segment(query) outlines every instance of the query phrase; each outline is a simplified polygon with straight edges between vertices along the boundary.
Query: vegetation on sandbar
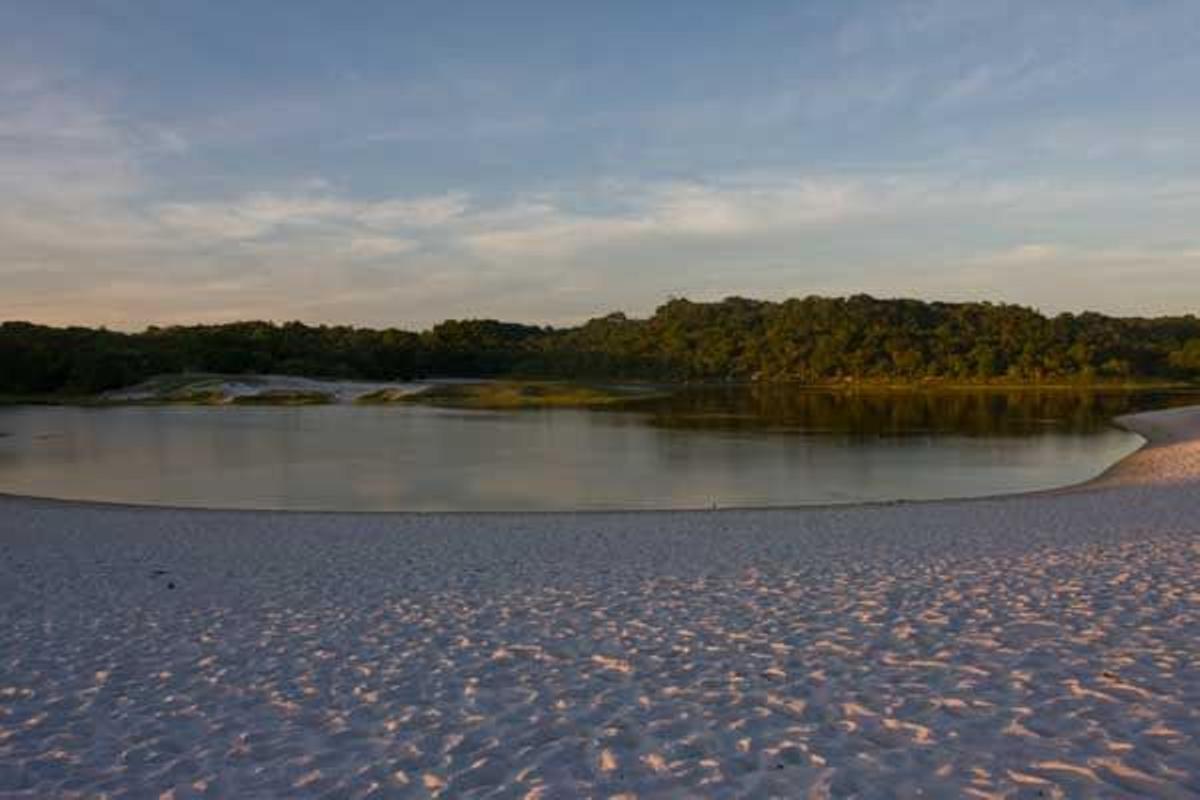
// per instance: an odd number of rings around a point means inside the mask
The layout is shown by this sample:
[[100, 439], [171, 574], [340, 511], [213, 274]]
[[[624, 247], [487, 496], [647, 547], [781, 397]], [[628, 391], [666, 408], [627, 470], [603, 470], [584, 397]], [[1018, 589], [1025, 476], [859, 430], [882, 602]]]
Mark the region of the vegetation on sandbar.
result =
[[[528, 408], [572, 407], [593, 407], [619, 404], [660, 397], [662, 392], [636, 387], [621, 387], [548, 381], [498, 381], [494, 382], [438, 384], [421, 391], [397, 397], [395, 401], [449, 407], [497, 410]], [[370, 403], [379, 401], [370, 395], [360, 398], [360, 402]]]
[[277, 406], [318, 405], [334, 402], [332, 393], [312, 389], [272, 385], [272, 380], [264, 376], [239, 376], [180, 374], [158, 376], [118, 392], [103, 394], [97, 398], [97, 402], [108, 404], [166, 404], [218, 406], [223, 405], [270, 405]]
[[363, 405], [390, 405], [408, 402], [413, 394], [411, 390], [392, 388], [385, 388], [362, 394], [355, 398], [354, 402]]
[[322, 392], [295, 390], [269, 390], [254, 394], [240, 395], [231, 398], [230, 403], [237, 405], [284, 405], [288, 406], [309, 405], [321, 405], [331, 403], [333, 398], [328, 394]]

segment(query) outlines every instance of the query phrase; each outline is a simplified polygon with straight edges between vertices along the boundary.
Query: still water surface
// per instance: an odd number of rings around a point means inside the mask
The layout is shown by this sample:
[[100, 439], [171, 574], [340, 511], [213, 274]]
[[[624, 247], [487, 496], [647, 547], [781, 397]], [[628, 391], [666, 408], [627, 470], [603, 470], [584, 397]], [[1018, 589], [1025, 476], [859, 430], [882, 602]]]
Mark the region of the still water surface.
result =
[[413, 406], [233, 407], [13, 407], [0, 410], [0, 492], [103, 501], [206, 507], [349, 510], [521, 510], [764, 506], [972, 496], [1049, 488], [1087, 480], [1139, 446], [1141, 440], [1108, 424], [1114, 414], [1185, 401], [1159, 394], [987, 393], [920, 393], [846, 394], [768, 387], [695, 391], [618, 410], [461, 411]]

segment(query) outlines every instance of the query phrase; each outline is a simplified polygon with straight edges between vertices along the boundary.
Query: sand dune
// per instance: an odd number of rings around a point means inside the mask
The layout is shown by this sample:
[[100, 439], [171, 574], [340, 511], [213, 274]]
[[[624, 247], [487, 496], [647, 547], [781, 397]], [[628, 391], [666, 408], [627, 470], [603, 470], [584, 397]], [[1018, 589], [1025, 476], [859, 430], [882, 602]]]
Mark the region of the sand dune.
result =
[[775, 511], [568, 514], [354, 515], [140, 509], [0, 498], [0, 797], [621, 797], [1198, 797], [1200, 786], [1200, 409], [1186, 409], [1126, 419], [1151, 445], [1096, 481], [1075, 490], [987, 500]]
[[203, 396], [209, 402], [233, 402], [241, 399], [270, 396], [281, 393], [306, 393], [325, 397], [329, 403], [352, 403], [371, 393], [387, 392], [395, 396], [415, 393], [430, 388], [430, 382], [372, 381], [304, 378], [299, 376], [260, 374], [243, 376], [196, 373], [188, 376], [167, 375], [157, 377], [131, 387], [111, 391], [102, 395], [102, 399], [114, 402], [143, 402]]

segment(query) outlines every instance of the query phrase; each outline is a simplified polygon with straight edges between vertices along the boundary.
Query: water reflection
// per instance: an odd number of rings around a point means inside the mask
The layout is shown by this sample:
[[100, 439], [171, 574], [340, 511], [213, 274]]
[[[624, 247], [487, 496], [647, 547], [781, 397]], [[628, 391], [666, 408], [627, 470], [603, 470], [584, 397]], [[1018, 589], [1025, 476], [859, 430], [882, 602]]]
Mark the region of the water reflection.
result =
[[70, 498], [193, 506], [368, 510], [489, 510], [661, 508], [792, 504], [975, 495], [1043, 488], [1085, 480], [1137, 446], [1138, 439], [1107, 424], [1114, 414], [1194, 400], [1183, 395], [1012, 392], [847, 394], [767, 387], [698, 390], [618, 411], [463, 412], [414, 407], [198, 408], [11, 408], [1, 410], [0, 467], [0, 491]]
[[760, 385], [701, 388], [645, 404], [643, 409], [652, 415], [652, 424], [672, 428], [810, 433], [837, 433], [858, 436], [884, 436], [941, 434], [969, 436], [1028, 436], [1051, 426], [1060, 431], [1087, 433], [1106, 427], [1114, 416], [1149, 409], [1197, 402], [1196, 392], [1162, 390], [1131, 392], [1074, 391], [1021, 389], [1004, 390], [880, 391], [832, 391], [768, 384]]

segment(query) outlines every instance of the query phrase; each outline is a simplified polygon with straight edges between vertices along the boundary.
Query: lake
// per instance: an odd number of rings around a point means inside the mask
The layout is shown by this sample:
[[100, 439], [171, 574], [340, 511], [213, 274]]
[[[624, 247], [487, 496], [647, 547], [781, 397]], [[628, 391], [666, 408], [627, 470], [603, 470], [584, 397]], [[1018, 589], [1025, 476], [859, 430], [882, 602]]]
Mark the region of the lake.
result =
[[1035, 392], [913, 392], [845, 393], [776, 386], [686, 390], [672, 397], [606, 410], [465, 411], [418, 406], [210, 407], [160, 406], [0, 408], [0, 492], [62, 498], [165, 505], [263, 509], [354, 510], [533, 510], [771, 506], [976, 496], [1051, 488], [1088, 480], [1140, 446], [1140, 439], [1109, 424], [1115, 414], [1196, 401], [1193, 397], [1161, 393]]

